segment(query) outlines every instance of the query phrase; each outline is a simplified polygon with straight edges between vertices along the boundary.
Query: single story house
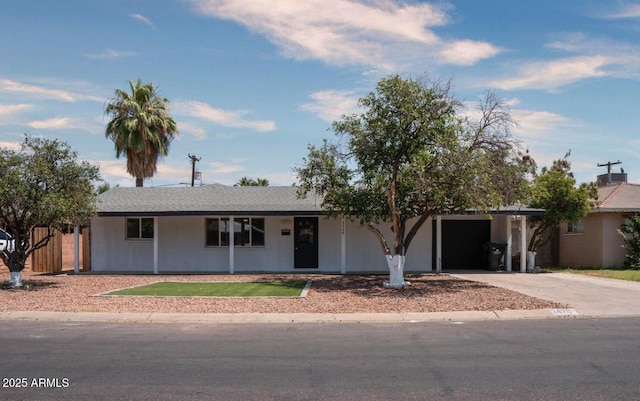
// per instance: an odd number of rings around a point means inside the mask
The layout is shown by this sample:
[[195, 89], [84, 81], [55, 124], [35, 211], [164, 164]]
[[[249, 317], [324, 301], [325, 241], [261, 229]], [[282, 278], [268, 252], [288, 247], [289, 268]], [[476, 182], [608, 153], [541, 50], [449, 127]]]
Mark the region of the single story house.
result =
[[624, 240], [617, 231], [624, 224], [626, 216], [632, 213], [640, 213], [640, 185], [627, 183], [625, 174], [623, 173], [622, 182], [613, 182], [597, 187], [598, 197], [596, 206], [590, 211], [585, 219], [577, 222], [564, 223], [560, 228], [560, 265], [570, 267], [588, 267], [599, 268], [622, 267], [626, 252], [622, 247]]
[[[99, 196], [97, 216], [91, 219], [91, 270], [101, 272], [198, 273], [213, 273], [267, 272], [274, 273], [312, 272], [325, 273], [387, 272], [388, 268], [378, 241], [372, 233], [358, 223], [342, 218], [326, 218], [321, 209], [321, 198], [314, 196], [298, 199], [295, 187], [248, 187], [216, 185], [193, 187], [161, 187], [113, 188]], [[408, 250], [405, 268], [406, 273], [439, 271], [460, 268], [487, 268], [486, 243], [493, 242], [508, 244], [504, 268], [511, 270], [512, 221], [517, 217], [522, 228], [526, 228], [526, 216], [545, 212], [540, 210], [513, 207], [499, 210], [490, 216], [471, 213], [456, 215], [434, 216], [432, 223], [425, 223]], [[390, 224], [381, 224], [380, 229], [389, 241], [392, 237]], [[520, 250], [520, 270], [525, 272], [525, 247]], [[526, 229], [522, 229], [520, 243], [526, 244]]]

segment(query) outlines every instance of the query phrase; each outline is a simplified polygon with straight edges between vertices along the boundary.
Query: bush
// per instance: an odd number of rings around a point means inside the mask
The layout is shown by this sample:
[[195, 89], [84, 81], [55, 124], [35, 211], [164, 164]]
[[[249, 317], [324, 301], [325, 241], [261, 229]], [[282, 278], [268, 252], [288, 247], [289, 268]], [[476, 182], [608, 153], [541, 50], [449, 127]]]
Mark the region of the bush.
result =
[[632, 215], [625, 216], [625, 222], [617, 232], [624, 238], [624, 244], [620, 246], [624, 248], [628, 251], [625, 257], [624, 266], [629, 269], [640, 270], [640, 216], [637, 212]]

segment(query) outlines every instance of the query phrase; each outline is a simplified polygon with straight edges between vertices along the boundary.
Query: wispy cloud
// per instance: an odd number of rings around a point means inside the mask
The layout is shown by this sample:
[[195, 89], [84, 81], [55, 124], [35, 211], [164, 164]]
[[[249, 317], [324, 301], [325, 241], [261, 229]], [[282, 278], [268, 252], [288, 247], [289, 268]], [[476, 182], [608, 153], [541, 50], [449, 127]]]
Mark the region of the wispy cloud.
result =
[[133, 57], [137, 55], [137, 53], [133, 51], [122, 51], [110, 49], [106, 49], [100, 53], [87, 54], [87, 58], [99, 60], [99, 59], [106, 60], [120, 59], [122, 58]]
[[122, 159], [117, 159], [96, 159], [88, 160], [89, 162], [98, 166], [100, 171], [101, 178], [106, 182], [114, 186], [120, 186], [127, 187], [135, 185], [135, 179], [128, 174], [126, 170], [126, 161]]
[[[470, 65], [480, 60], [495, 56], [501, 50], [489, 43], [464, 39], [460, 40], [444, 39], [436, 35], [432, 28], [445, 25], [450, 22], [444, 6], [425, 3], [407, 3], [390, 0], [378, 0], [370, 2], [355, 0], [338, 0], [328, 4], [323, 0], [280, 0], [276, 2], [264, 0], [248, 2], [244, 0], [185, 0], [191, 3], [198, 12], [212, 17], [234, 21], [255, 32], [262, 34], [279, 47], [285, 56], [299, 60], [314, 59], [337, 65], [360, 65], [386, 70], [394, 70], [419, 65], [424, 68], [425, 63], [434, 60], [447, 64]], [[450, 49], [464, 49], [465, 55]]]
[[556, 39], [547, 43], [544, 47], [569, 54], [567, 56], [552, 60], [515, 62], [510, 65], [509, 69], [515, 69], [515, 73], [505, 78], [496, 79], [489, 83], [494, 87], [505, 90], [522, 89], [555, 90], [563, 86], [587, 79], [607, 77], [626, 78], [640, 78], [640, 46], [634, 43], [625, 43], [602, 37], [591, 37], [578, 32], [559, 35]]
[[326, 90], [315, 92], [311, 95], [312, 102], [306, 103], [301, 106], [302, 110], [315, 114], [320, 118], [330, 122], [338, 120], [344, 115], [349, 115], [357, 112], [358, 108], [357, 103], [359, 98], [351, 91]]
[[458, 65], [469, 66], [474, 64], [481, 60], [495, 56], [501, 52], [501, 49], [489, 43], [485, 42], [469, 40], [450, 41], [445, 45], [439, 53], [443, 60], [449, 63]]
[[136, 20], [141, 22], [146, 25], [150, 26], [154, 26], [153, 22], [148, 18], [140, 14], [136, 13], [132, 14], [130, 14], [130, 17]]
[[517, 74], [512, 77], [492, 81], [489, 85], [496, 88], [505, 90], [524, 89], [533, 89], [550, 90], [585, 79], [590, 78], [609, 76], [609, 74], [605, 68], [612, 60], [605, 56], [578, 56], [558, 60], [537, 62], [528, 63], [517, 69]]
[[615, 6], [613, 11], [605, 12], [603, 15], [604, 18], [609, 19], [640, 18], [640, 4], [628, 4], [617, 7]]
[[182, 135], [187, 134], [192, 136], [199, 140], [207, 139], [207, 134], [205, 129], [199, 126], [192, 124], [184, 122], [178, 122], [178, 129]]
[[539, 111], [520, 109], [512, 109], [511, 114], [513, 118], [519, 124], [515, 131], [521, 136], [539, 139], [546, 137], [553, 136], [556, 130], [561, 127], [571, 125], [570, 120], [559, 114], [547, 111]]
[[49, 87], [45, 85], [37, 85], [29, 83], [25, 83], [7, 79], [0, 79], [0, 91], [3, 91], [25, 95], [33, 98], [50, 99], [66, 102], [74, 102], [86, 100], [104, 102], [105, 98], [101, 97]]
[[0, 116], [3, 120], [7, 120], [17, 114], [27, 110], [33, 106], [30, 104], [0, 104]]
[[0, 148], [14, 150], [12, 151], [17, 151], [21, 149], [22, 143], [23, 142], [10, 142], [0, 141]]
[[215, 174], [227, 174], [239, 172], [244, 170], [245, 166], [239, 163], [228, 163], [230, 164], [219, 162], [212, 162], [205, 164], [208, 166], [208, 170]]
[[65, 117], [55, 117], [47, 119], [28, 122], [27, 125], [35, 129], [54, 130], [73, 129], [77, 129], [89, 131], [97, 131], [103, 127], [101, 127], [85, 122], [80, 119]]
[[247, 128], [261, 132], [276, 130], [276, 125], [274, 121], [266, 120], [258, 120], [254, 121], [243, 118], [249, 112], [245, 111], [232, 111], [215, 108], [206, 103], [195, 101], [188, 101], [178, 101], [173, 104], [173, 111], [177, 114], [181, 114], [209, 121], [223, 126], [235, 128]]

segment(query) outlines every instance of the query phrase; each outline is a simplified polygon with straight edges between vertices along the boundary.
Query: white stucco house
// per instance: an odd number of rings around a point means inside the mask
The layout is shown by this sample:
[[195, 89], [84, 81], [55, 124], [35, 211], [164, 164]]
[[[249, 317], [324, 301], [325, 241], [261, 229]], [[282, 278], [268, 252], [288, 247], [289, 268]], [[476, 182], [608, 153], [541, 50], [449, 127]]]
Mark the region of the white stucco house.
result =
[[[312, 196], [302, 199], [296, 198], [296, 187], [239, 187], [216, 185], [194, 187], [166, 187], [114, 188], [98, 196], [98, 215], [91, 220], [91, 271], [103, 272], [196, 273], [231, 273], [260, 272], [281, 273], [312, 272], [325, 273], [388, 272], [388, 267], [377, 239], [357, 222], [322, 216], [321, 199]], [[512, 222], [515, 218], [525, 228], [527, 215], [540, 214], [544, 211], [524, 208], [506, 208], [493, 212], [492, 216], [473, 214], [436, 216], [422, 227], [407, 253], [405, 273], [414, 273], [487, 267], [483, 246], [489, 242], [513, 244]], [[511, 246], [507, 246], [505, 269], [511, 270]], [[525, 250], [521, 249], [520, 267], [513, 270], [525, 271]], [[381, 231], [391, 239], [390, 225], [380, 224]], [[515, 242], [526, 244], [526, 229], [522, 229], [522, 237]]]

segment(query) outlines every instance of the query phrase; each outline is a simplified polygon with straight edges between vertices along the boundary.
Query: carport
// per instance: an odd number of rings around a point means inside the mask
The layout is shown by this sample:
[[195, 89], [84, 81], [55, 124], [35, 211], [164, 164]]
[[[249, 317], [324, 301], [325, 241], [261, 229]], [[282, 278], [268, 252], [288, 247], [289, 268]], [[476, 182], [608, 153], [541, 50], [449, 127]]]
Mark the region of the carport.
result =
[[506, 244], [506, 251], [504, 257], [504, 267], [506, 271], [512, 271], [512, 252], [513, 236], [511, 228], [514, 220], [519, 223], [520, 245], [520, 272], [527, 272], [527, 216], [541, 216], [545, 214], [545, 210], [516, 206], [512, 206], [493, 211], [487, 215], [482, 215], [475, 211], [467, 211], [464, 215], [468, 217], [476, 215], [479, 219], [471, 219], [455, 218], [451, 215], [437, 215], [433, 223], [433, 246], [434, 252], [432, 260], [437, 272], [442, 272], [444, 268], [448, 270], [465, 269], [486, 269], [486, 262], [483, 246], [490, 242], [497, 242]]

